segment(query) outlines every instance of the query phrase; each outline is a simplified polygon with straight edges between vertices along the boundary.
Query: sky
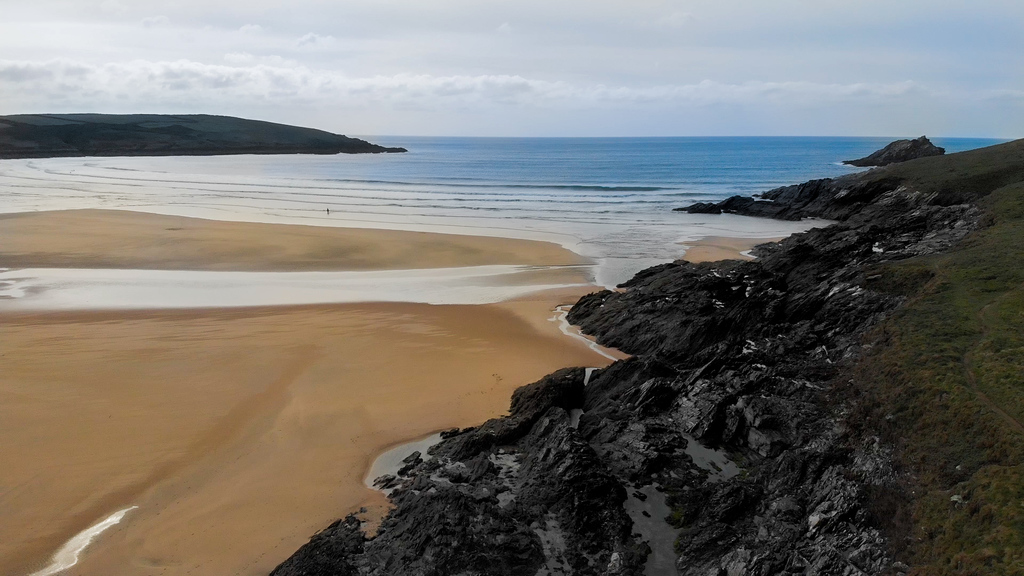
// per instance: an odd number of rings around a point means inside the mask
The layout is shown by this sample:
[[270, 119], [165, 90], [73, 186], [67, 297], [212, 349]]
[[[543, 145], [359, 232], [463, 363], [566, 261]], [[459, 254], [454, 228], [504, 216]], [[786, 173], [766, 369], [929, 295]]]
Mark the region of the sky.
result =
[[0, 0], [0, 114], [77, 112], [225, 114], [314, 127], [352, 135], [579, 136], [695, 136], [770, 135], [1024, 137], [1024, 3], [1020, 0], [343, 0]]

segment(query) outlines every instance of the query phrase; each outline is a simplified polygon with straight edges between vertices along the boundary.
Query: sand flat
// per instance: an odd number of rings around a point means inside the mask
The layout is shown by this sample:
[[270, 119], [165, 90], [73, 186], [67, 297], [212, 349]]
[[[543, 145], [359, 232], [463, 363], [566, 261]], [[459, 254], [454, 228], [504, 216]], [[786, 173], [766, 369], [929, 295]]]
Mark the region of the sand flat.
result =
[[[40, 567], [67, 538], [121, 508], [140, 506], [90, 546], [75, 569], [75, 574], [265, 574], [329, 521], [365, 505], [382, 507], [382, 497], [361, 483], [372, 458], [391, 445], [443, 428], [472, 425], [505, 412], [513, 389], [567, 365], [605, 366], [607, 360], [557, 331], [556, 325], [523, 318], [507, 305], [439, 306], [412, 304], [353, 304], [228, 310], [6, 314], [0, 327], [0, 351], [6, 366], [0, 377], [0, 461], [7, 463], [0, 476], [0, 574], [19, 574]], [[561, 291], [544, 303], [534, 296], [528, 310], [551, 309], [580, 295]]]
[[[380, 514], [386, 504], [380, 493], [365, 487], [362, 480], [373, 458], [388, 447], [444, 428], [473, 425], [506, 411], [512, 390], [568, 365], [601, 366], [608, 361], [580, 342], [564, 337], [548, 318], [556, 305], [573, 302], [589, 288], [531, 294], [524, 305], [444, 305], [392, 303], [144, 310], [0, 311], [0, 435], [0, 574], [19, 575], [42, 568], [67, 539], [120, 510], [138, 506], [100, 536], [83, 552], [74, 574], [265, 574], [331, 520], [365, 506]], [[223, 222], [119, 211], [81, 210], [0, 216], [0, 266], [261, 272], [392, 270], [496, 265], [575, 266], [587, 261], [559, 246], [541, 242], [425, 233]], [[552, 275], [554, 283], [585, 281], [586, 268], [555, 269], [479, 280], [479, 290], [537, 284], [537, 275]]]
[[406, 231], [220, 221], [119, 210], [88, 209], [0, 214], [0, 268], [103, 268], [118, 269], [304, 271], [327, 270], [376, 270], [434, 268], [507, 264], [530, 265], [568, 265], [586, 263], [584, 258], [556, 244], [529, 240]]
[[[72, 573], [84, 575], [264, 575], [330, 521], [365, 506], [379, 515], [386, 504], [381, 494], [362, 484], [373, 457], [391, 446], [446, 428], [474, 425], [506, 412], [512, 390], [564, 366], [604, 366], [610, 361], [581, 340], [563, 336], [553, 310], [594, 289], [585, 287], [535, 293], [495, 305], [445, 305], [372, 303], [235, 308], [0, 313], [0, 438], [0, 574], [27, 574], [43, 566], [69, 538], [120, 510], [138, 506], [87, 548]], [[538, 242], [423, 233], [221, 222], [118, 211], [85, 210], [0, 216], [0, 266], [245, 271], [371, 270], [514, 264], [550, 266], [581, 264], [584, 260], [556, 245]], [[705, 244], [733, 255], [765, 240], [716, 241]], [[482, 281], [481, 286], [537, 282], [538, 278], [509, 275]], [[561, 283], [579, 280], [581, 269], [567, 268], [553, 272]]]
[[686, 242], [688, 248], [681, 259], [694, 263], [725, 260], [729, 259], [752, 260], [751, 256], [743, 254], [760, 244], [779, 241], [782, 237], [768, 238], [757, 238], [710, 236], [696, 241]]

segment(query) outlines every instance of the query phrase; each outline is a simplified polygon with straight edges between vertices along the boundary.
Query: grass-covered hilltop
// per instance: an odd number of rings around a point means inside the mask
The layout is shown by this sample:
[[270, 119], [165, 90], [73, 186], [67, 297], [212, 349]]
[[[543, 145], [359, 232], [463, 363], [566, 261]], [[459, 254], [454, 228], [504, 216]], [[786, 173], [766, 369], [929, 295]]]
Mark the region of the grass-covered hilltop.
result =
[[869, 270], [865, 287], [907, 296], [907, 303], [871, 333], [878, 347], [852, 370], [857, 410], [849, 419], [861, 434], [876, 434], [894, 446], [905, 483], [903, 494], [876, 494], [874, 505], [886, 523], [893, 547], [920, 574], [1024, 574], [1024, 296], [1024, 140], [986, 149], [898, 165], [872, 178], [891, 177], [912, 188], [935, 195], [935, 202], [972, 202], [984, 212], [980, 227], [950, 251], [883, 264]]
[[361, 140], [319, 130], [225, 116], [133, 114], [127, 115], [95, 114], [39, 114], [0, 116], [0, 158], [31, 158], [85, 156], [154, 156], [177, 155], [268, 154], [324, 154], [405, 152], [404, 148], [387, 148]]
[[276, 570], [274, 576], [422, 574], [681, 574], [685, 576], [802, 574], [1009, 575], [1024, 571], [1024, 140], [968, 152], [922, 158], [848, 176], [775, 189], [755, 198], [734, 198], [692, 209], [713, 214], [723, 211], [779, 218], [826, 217], [836, 223], [756, 248], [756, 262], [669, 263], [643, 271], [616, 290], [584, 296], [568, 317], [601, 342], [634, 355], [586, 377], [582, 369], [565, 369], [515, 392], [509, 416], [448, 434], [427, 456], [412, 454], [399, 474], [380, 479], [395, 506], [374, 536], [365, 536], [353, 516], [324, 529]]
[[[1024, 140], [952, 155], [923, 158], [832, 181], [816, 181], [763, 194], [770, 203], [752, 199], [731, 199], [740, 213], [772, 212], [777, 217], [820, 215], [848, 222], [862, 216], [866, 205], [887, 203], [910, 216], [892, 229], [892, 242], [928, 229], [917, 252], [891, 254], [885, 240], [873, 244], [874, 258], [849, 255], [857, 267], [860, 289], [902, 297], [903, 303], [864, 335], [864, 357], [848, 364], [837, 378], [848, 413], [842, 419], [854, 438], [879, 437], [893, 452], [898, 482], [871, 487], [865, 500], [887, 537], [891, 552], [919, 574], [1024, 574], [1024, 184]], [[897, 202], [899, 193], [919, 195], [921, 206], [965, 207], [959, 221], [937, 226], [929, 209]], [[947, 249], [928, 248], [928, 241], [942, 241], [942, 232], [961, 223], [976, 229]]]

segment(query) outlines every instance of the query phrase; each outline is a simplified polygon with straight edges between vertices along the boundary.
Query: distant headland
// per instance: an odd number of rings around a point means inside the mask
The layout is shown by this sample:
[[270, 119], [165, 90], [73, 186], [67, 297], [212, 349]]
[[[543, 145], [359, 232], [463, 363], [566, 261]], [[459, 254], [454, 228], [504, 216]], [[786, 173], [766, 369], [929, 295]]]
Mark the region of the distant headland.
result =
[[846, 160], [843, 164], [859, 167], [879, 167], [924, 157], [941, 155], [945, 154], [945, 149], [934, 145], [925, 135], [913, 140], [908, 139], [895, 141], [866, 157], [854, 160]]
[[97, 156], [160, 156], [183, 155], [388, 153], [407, 152], [404, 148], [383, 147], [363, 140], [314, 129], [226, 116], [137, 114], [123, 115], [97, 114], [40, 114], [0, 116], [0, 159]]

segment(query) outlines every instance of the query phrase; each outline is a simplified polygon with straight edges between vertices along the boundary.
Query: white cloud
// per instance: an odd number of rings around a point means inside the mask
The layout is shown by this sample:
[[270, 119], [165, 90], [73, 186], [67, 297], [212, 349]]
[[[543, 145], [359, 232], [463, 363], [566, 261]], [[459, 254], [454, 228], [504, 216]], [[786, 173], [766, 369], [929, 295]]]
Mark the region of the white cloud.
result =
[[147, 17], [142, 19], [141, 22], [142, 25], [147, 28], [167, 25], [171, 22], [167, 16], [159, 15], [160, 16]]
[[659, 19], [657, 23], [660, 26], [676, 29], [686, 26], [693, 18], [692, 13], [679, 11], [675, 11]]
[[253, 67], [257, 65], [261, 65], [284, 69], [292, 69], [301, 67], [302, 64], [294, 60], [284, 58], [278, 55], [272, 55], [258, 56], [244, 51], [242, 52], [234, 52], [228, 53], [223, 56], [223, 60], [234, 67], [241, 68]]
[[188, 60], [168, 61], [136, 61], [98, 65], [90, 65], [68, 60], [40, 62], [0, 61], [0, 76], [7, 94], [41, 97], [58, 92], [82, 93], [93, 103], [127, 96], [143, 102], [189, 99], [197, 103], [210, 100], [241, 101], [273, 98], [283, 104], [299, 101], [356, 101], [366, 99], [427, 108], [448, 106], [453, 103], [483, 107], [502, 105], [539, 107], [691, 104], [695, 105], [777, 103], [796, 105], [882, 101], [914, 93], [927, 94], [926, 89], [910, 81], [888, 84], [826, 84], [806, 82], [749, 82], [734, 84], [706, 80], [698, 83], [644, 87], [594, 85], [536, 79], [515, 75], [447, 75], [400, 74], [363, 77], [351, 77], [335, 71], [314, 69], [276, 57], [258, 57], [243, 52], [224, 55], [227, 65], [207, 64]]
[[336, 39], [332, 36], [329, 35], [323, 36], [310, 32], [299, 38], [296, 42], [296, 46], [301, 49], [316, 49], [328, 47], [336, 43]]
[[[986, 117], [1024, 118], [1024, 94], [1015, 90], [950, 91], [907, 81], [891, 83], [740, 82], [706, 81], [652, 86], [608, 85], [503, 74], [455, 75], [405, 74], [358, 76], [308, 66], [276, 57], [237, 52], [225, 55], [225, 64], [211, 64], [188, 60], [162, 61], [143, 60], [95, 65], [62, 58], [41, 62], [0, 60], [0, 114], [58, 111], [216, 113], [294, 123], [359, 134], [608, 135], [609, 121], [622, 127], [610, 134], [646, 135], [779, 134], [978, 134], [970, 128]], [[1022, 127], [1019, 121], [985, 124], [992, 134], [1002, 135]]]
[[100, 10], [105, 13], [119, 15], [126, 13], [128, 9], [123, 3], [118, 0], [103, 0], [100, 4]]
[[340, 109], [397, 133], [416, 123], [454, 133], [477, 131], [559, 134], [718, 133], [892, 134], [898, 127], [942, 123], [965, 134], [1008, 134], [1024, 130], [1024, 69], [1018, 62], [1024, 43], [1018, 24], [1024, 16], [1024, 2], [1005, 0], [977, 3], [875, 0], [824, 4], [812, 11], [801, 1], [621, 0], [418, 1], [414, 0], [278, 1], [178, 0], [170, 2], [115, 0], [5, 2], [0, 25], [0, 111], [65, 110], [187, 110], [296, 119], [316, 126], [338, 121]]
[[224, 55], [223, 57], [224, 61], [237, 66], [243, 66], [253, 64], [257, 59], [257, 57], [250, 53], [246, 52], [232, 52]]

